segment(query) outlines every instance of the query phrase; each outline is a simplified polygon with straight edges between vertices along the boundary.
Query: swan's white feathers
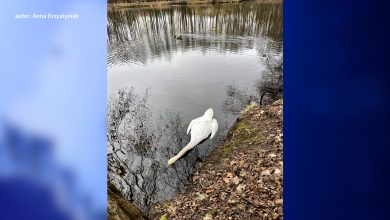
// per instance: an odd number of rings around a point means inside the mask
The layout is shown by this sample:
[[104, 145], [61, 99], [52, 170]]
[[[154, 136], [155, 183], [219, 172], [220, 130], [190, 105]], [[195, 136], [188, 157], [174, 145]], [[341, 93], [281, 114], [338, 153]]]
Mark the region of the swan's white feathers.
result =
[[188, 135], [191, 129], [192, 125], [194, 121], [195, 120], [192, 120], [189, 125], [187, 131], [187, 135]]
[[210, 139], [212, 139], [215, 135], [218, 129], [218, 123], [216, 119], [213, 119], [211, 123], [212, 123], [211, 126], [211, 135]]

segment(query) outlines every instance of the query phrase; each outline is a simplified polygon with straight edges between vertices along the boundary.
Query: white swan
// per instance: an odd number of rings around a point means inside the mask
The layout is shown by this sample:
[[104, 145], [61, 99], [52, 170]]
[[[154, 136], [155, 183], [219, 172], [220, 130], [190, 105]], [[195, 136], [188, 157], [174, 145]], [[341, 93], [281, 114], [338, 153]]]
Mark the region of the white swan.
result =
[[218, 124], [217, 120], [212, 118], [213, 116], [213, 109], [211, 108], [207, 109], [203, 116], [202, 116], [191, 121], [187, 130], [187, 135], [191, 129], [191, 139], [189, 143], [175, 156], [168, 160], [168, 166], [169, 166], [179, 159], [188, 151], [193, 148], [202, 141], [207, 138], [210, 134], [211, 132], [211, 136], [210, 139], [212, 139], [215, 135], [218, 129]]

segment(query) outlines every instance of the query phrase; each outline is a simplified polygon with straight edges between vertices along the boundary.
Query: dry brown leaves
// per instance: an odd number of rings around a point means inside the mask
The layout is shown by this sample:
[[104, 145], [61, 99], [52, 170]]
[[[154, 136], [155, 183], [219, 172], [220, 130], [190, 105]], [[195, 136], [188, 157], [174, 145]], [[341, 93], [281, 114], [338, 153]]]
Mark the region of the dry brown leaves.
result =
[[155, 211], [156, 220], [163, 214], [167, 214], [168, 219], [246, 219], [283, 219], [283, 144], [282, 123], [283, 111], [282, 99], [270, 105], [262, 108], [256, 107], [244, 112], [239, 120], [249, 124], [249, 133], [255, 132], [259, 137], [248, 143], [237, 146], [227, 155], [221, 156], [221, 147], [236, 144], [235, 130], [238, 127], [233, 127], [224, 143], [217, 147], [201, 166], [198, 172], [192, 178], [192, 182], [187, 187], [165, 206], [157, 205]]

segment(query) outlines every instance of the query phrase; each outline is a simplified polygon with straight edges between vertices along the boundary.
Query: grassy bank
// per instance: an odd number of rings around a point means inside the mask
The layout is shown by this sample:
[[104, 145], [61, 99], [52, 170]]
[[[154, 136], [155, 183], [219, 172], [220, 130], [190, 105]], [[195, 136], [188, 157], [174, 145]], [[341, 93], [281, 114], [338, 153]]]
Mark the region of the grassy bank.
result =
[[109, 3], [108, 6], [110, 9], [117, 8], [121, 8], [142, 7], [157, 7], [161, 6], [178, 5], [190, 5], [205, 4], [226, 3], [237, 3], [245, 1], [252, 1], [262, 3], [282, 3], [282, 0], [180, 0], [152, 1], [134, 1], [132, 0], [130, 1], [123, 2]]
[[211, 154], [198, 168], [191, 181], [183, 190], [170, 201], [156, 206], [153, 215], [155, 219], [243, 219], [283, 219], [283, 183], [283, 144], [282, 139], [283, 105], [281, 99], [270, 105], [261, 107], [254, 105], [250, 105], [242, 112], [240, 117], [230, 130], [226, 138]]

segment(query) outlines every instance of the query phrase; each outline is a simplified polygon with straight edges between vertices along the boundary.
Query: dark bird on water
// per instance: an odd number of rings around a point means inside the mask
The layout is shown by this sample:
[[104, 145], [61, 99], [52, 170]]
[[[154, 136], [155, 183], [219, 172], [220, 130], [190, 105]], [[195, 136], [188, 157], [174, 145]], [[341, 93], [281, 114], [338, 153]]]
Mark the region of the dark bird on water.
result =
[[178, 40], [182, 40], [182, 36], [180, 35], [178, 36], [174, 35], [174, 38]]

